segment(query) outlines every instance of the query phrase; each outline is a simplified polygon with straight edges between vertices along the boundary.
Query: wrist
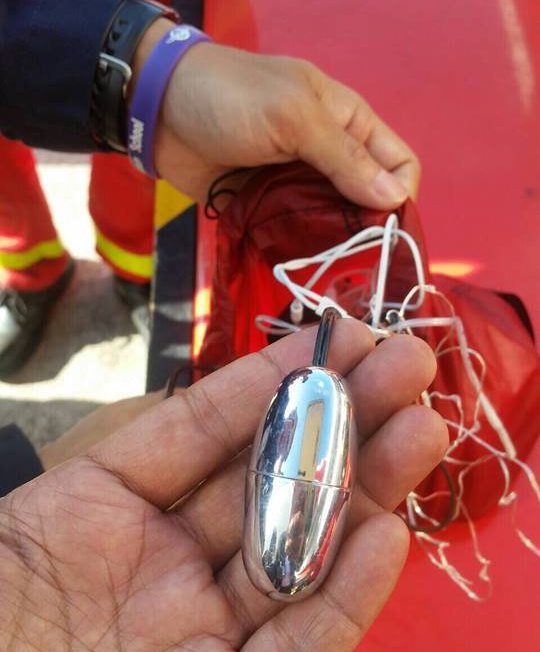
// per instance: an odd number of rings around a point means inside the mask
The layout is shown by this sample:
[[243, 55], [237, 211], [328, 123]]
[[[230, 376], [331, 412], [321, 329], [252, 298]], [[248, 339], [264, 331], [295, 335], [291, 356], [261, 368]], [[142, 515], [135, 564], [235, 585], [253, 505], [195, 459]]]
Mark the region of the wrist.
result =
[[171, 8], [152, 0], [122, 0], [104, 34], [94, 78], [91, 109], [91, 129], [94, 140], [103, 148], [126, 153], [127, 93], [132, 74], [135, 53], [146, 33], [159, 19], [166, 19], [172, 23], [180, 23], [180, 16]]
[[163, 31], [165, 25], [159, 25], [145, 40], [137, 59], [137, 75], [132, 86], [128, 126], [128, 154], [134, 166], [152, 177], [159, 176], [156, 168], [155, 157], [156, 140], [163, 113], [163, 104], [173, 77], [182, 59], [197, 45], [207, 43], [211, 40], [205, 33], [190, 25], [180, 25]]
[[141, 72], [149, 56], [161, 38], [176, 25], [173, 21], [165, 18], [159, 18], [144, 34], [135, 52], [132, 67], [132, 77], [128, 89], [128, 106], [130, 106], [134, 88], [135, 88]]

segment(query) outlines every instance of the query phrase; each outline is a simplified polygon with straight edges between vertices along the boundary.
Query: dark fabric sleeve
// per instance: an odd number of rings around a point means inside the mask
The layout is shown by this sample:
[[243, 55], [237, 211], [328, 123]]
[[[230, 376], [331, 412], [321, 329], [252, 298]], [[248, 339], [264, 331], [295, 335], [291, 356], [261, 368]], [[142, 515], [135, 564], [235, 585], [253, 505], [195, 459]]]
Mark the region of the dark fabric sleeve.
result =
[[0, 498], [16, 488], [38, 476], [43, 472], [42, 464], [33, 446], [16, 425], [11, 425], [0, 429]]
[[7, 137], [23, 141], [32, 146], [69, 151], [89, 151], [97, 149], [89, 130], [90, 103], [95, 69], [103, 36], [121, 0], [0, 0], [0, 129]]
[[203, 28], [203, 0], [172, 0], [171, 5], [178, 11], [182, 18], [183, 22], [193, 25], [201, 29]]

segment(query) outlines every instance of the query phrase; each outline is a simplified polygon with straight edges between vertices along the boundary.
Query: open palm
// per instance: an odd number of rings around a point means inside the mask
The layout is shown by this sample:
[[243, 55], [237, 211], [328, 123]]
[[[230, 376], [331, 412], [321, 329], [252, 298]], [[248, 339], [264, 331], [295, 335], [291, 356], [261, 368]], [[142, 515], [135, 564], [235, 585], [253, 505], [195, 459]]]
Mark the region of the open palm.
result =
[[81, 456], [53, 470], [0, 500], [0, 649], [53, 651], [72, 650], [147, 652], [252, 650], [257, 652], [303, 650], [331, 652], [353, 650], [389, 596], [407, 554], [408, 536], [404, 523], [391, 512], [441, 458], [447, 443], [445, 425], [435, 412], [411, 404], [432, 379], [435, 363], [429, 349], [418, 339], [398, 335], [375, 348], [367, 329], [357, 322], [342, 319], [335, 329], [329, 366], [347, 375], [362, 441], [349, 532], [330, 577], [320, 591], [303, 602], [285, 607], [266, 598], [252, 587], [244, 570], [240, 554], [246, 448], [276, 386], [287, 372], [309, 362], [314, 342], [314, 330], [295, 334], [216, 373], [147, 412]]

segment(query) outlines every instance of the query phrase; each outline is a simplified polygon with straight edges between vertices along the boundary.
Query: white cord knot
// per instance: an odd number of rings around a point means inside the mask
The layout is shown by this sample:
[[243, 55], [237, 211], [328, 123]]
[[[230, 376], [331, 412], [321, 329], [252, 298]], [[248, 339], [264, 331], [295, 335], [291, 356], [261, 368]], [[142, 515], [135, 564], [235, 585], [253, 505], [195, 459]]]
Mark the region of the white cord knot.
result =
[[329, 297], [323, 296], [320, 300], [315, 312], [317, 316], [321, 317], [324, 311], [328, 308], [334, 308], [340, 315], [340, 317], [344, 318], [349, 317], [348, 313], [337, 303]]

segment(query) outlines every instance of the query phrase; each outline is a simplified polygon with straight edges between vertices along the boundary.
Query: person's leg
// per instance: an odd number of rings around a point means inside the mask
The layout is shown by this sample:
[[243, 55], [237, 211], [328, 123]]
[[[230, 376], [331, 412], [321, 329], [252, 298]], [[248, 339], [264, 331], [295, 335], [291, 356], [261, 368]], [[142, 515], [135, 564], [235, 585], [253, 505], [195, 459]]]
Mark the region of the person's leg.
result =
[[18, 142], [8, 140], [0, 136], [0, 159], [2, 163], [0, 174], [0, 286], [23, 291], [36, 291], [47, 287], [54, 283], [66, 268], [68, 257], [57, 235], [45, 197], [41, 188], [35, 167], [35, 160], [31, 150]]
[[[131, 310], [132, 319], [140, 332], [148, 339], [149, 317], [148, 304], [153, 267], [155, 190], [155, 182], [135, 169], [126, 157], [112, 154], [96, 154], [93, 158], [92, 175], [90, 189], [90, 212], [96, 226], [97, 251], [113, 270], [115, 290], [120, 298]], [[163, 4], [171, 5], [182, 12], [183, 20], [200, 21], [201, 3], [195, 3], [197, 8], [185, 0], [162, 0]]]
[[155, 182], [135, 169], [126, 157], [112, 154], [95, 154], [93, 158], [92, 173], [90, 188], [90, 211], [96, 227], [96, 247], [98, 252], [111, 267], [114, 273], [114, 286], [119, 297], [130, 307], [134, 321], [138, 329], [145, 333], [148, 328], [148, 304], [153, 265], [154, 228], [153, 224], [154, 208]]
[[67, 286], [72, 274], [73, 266], [56, 233], [44, 195], [39, 183], [32, 151], [21, 144], [0, 137], [0, 159], [2, 163], [0, 171], [0, 375], [4, 376], [20, 368], [39, 344], [49, 311], [56, 300]]
[[114, 271], [119, 276], [135, 283], [148, 283], [152, 275], [154, 192], [155, 182], [136, 170], [125, 157], [112, 154], [94, 154], [93, 159], [90, 192], [90, 211], [96, 227], [96, 243], [98, 252]]

